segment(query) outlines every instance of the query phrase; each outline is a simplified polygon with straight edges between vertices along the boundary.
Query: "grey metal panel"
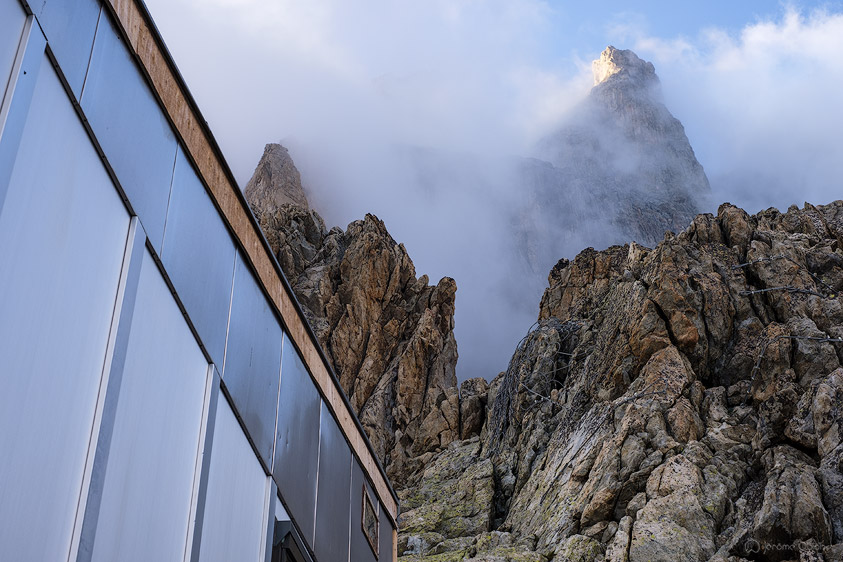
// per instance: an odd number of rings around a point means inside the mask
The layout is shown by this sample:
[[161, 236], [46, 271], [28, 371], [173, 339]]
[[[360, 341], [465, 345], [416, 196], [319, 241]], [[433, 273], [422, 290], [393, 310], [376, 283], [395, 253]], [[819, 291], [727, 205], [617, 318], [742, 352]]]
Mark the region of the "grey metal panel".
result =
[[108, 14], [104, 11], [98, 26], [89, 68], [81, 99], [81, 105], [101, 147], [155, 249], [160, 251], [169, 196], [177, 141], [171, 128], [128, 50], [119, 36]]
[[244, 422], [267, 467], [272, 467], [272, 456], [275, 439], [275, 427], [281, 364], [282, 330], [269, 304], [241, 255], [238, 254], [236, 266], [223, 379], [236, 408]]
[[43, 49], [38, 77], [0, 218], [0, 356], [4, 359], [0, 375], [0, 451], [0, 557], [4, 560], [59, 560], [67, 558], [80, 491], [115, 304], [130, 219]]
[[350, 559], [354, 562], [375, 562], [377, 559], [373, 550], [369, 544], [363, 531], [363, 500], [364, 486], [374, 506], [377, 506], [377, 499], [367, 481], [357, 459], [353, 459], [352, 465], [351, 494], [351, 519], [350, 523], [351, 541], [351, 554]]
[[379, 522], [380, 526], [379, 533], [379, 555], [378, 559], [382, 562], [387, 561], [391, 562], [393, 559], [393, 532], [394, 528], [389, 518], [385, 512], [383, 505], [379, 505]]
[[266, 522], [269, 514], [266, 509], [267, 477], [252, 450], [227, 400], [221, 397], [218, 404], [215, 428], [214, 444], [211, 454], [211, 460], [199, 558], [201, 562], [260, 561], [264, 559], [266, 546], [264, 539]]
[[10, 76], [23, 29], [26, 15], [17, 0], [0, 0], [0, 102], [2, 102]]
[[314, 550], [318, 560], [347, 561], [349, 554], [349, 521], [350, 517], [351, 453], [343, 435], [324, 401], [321, 408], [320, 453], [318, 476], [315, 545]]
[[41, 68], [45, 67], [45, 57], [44, 53], [46, 42], [33, 17], [29, 17], [24, 25], [24, 29], [20, 39], [21, 46], [18, 50], [11, 72], [12, 76], [0, 109], [0, 210], [2, 208], [23, 132], [29, 114], [32, 98], [40, 73]]
[[[97, 525], [90, 560], [108, 562], [116, 560], [123, 562], [158, 560], [181, 560], [185, 554], [199, 447], [206, 385], [210, 373], [205, 359], [148, 250], [144, 254], [113, 431], [111, 447], [108, 457]], [[80, 561], [84, 552], [80, 546]]]
[[182, 150], [178, 150], [162, 251], [162, 262], [188, 314], [213, 362], [218, 365], [223, 364], [236, 250], [228, 231], [205, 189]]
[[63, 73], [77, 100], [79, 99], [88, 65], [101, 8], [97, 0], [43, 0], [34, 4], [33, 10]]
[[298, 525], [308, 543], [312, 545], [316, 502], [316, 492], [319, 446], [319, 432], [321, 399], [300, 357], [285, 332], [282, 353], [282, 364], [279, 397], [277, 432], [273, 469], [273, 476], [292, 517]]

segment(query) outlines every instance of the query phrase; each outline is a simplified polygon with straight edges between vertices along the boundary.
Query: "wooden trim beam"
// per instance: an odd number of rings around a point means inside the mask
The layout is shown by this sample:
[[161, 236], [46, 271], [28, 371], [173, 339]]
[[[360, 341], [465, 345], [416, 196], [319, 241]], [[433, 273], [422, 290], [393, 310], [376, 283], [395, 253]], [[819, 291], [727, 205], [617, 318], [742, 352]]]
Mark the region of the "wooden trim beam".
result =
[[319, 350], [294, 302], [294, 297], [289, 293], [264, 245], [262, 236], [255, 225], [239, 194], [239, 187], [233, 183], [213, 141], [206, 132], [206, 127], [194, 110], [188, 94], [182, 87], [180, 80], [169, 62], [169, 55], [162, 51], [157, 32], [149, 26], [145, 13], [136, 0], [107, 0], [137, 59], [145, 70], [153, 88], [214, 200], [251, 263], [259, 281], [277, 309], [291, 337], [298, 347], [316, 385], [336, 417], [337, 421], [363, 468], [372, 480], [376, 492], [394, 524], [397, 518], [398, 507], [390, 488], [356, 423]]

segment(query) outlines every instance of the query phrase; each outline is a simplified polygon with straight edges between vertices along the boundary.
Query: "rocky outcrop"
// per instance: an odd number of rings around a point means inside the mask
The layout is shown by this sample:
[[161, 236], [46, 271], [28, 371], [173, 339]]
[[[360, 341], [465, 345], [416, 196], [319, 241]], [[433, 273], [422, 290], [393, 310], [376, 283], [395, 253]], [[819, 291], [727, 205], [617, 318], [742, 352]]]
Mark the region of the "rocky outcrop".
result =
[[[551, 271], [537, 326], [520, 343], [507, 370], [490, 384], [486, 417], [478, 447], [461, 441], [432, 456], [427, 466], [483, 466], [483, 497], [489, 497], [488, 481], [493, 483], [491, 513], [482, 512], [483, 531], [467, 537], [429, 518], [424, 544], [416, 527], [402, 524], [399, 553], [404, 560], [566, 560], [649, 561], [840, 560], [843, 547], [843, 449], [840, 430], [843, 407], [843, 307], [838, 293], [843, 287], [843, 201], [824, 206], [793, 207], [784, 213], [771, 209], [752, 216], [726, 203], [715, 215], [700, 215], [679, 235], [668, 234], [653, 250], [636, 244], [582, 252], [573, 261], [563, 260]], [[502, 556], [475, 546], [494, 532], [504, 536], [512, 549]], [[436, 471], [418, 473], [416, 487], [427, 490], [446, 477]]]
[[260, 209], [262, 213], [272, 212], [287, 204], [291, 204], [308, 210], [308, 202], [305, 192], [302, 186], [300, 174], [293, 162], [286, 148], [276, 143], [270, 143], [265, 146], [264, 152], [251, 178], [244, 189], [244, 193], [251, 206]]
[[[665, 106], [653, 65], [638, 58], [634, 53], [609, 47], [594, 64], [595, 85], [560, 123], [548, 124], [550, 133], [529, 149], [530, 157], [502, 157], [496, 154], [454, 152], [436, 148], [401, 147], [389, 153], [407, 183], [396, 187], [413, 194], [412, 200], [449, 209], [439, 217], [471, 216], [471, 221], [441, 219], [437, 224], [437, 239], [449, 241], [441, 246], [442, 257], [460, 283], [460, 304], [456, 313], [457, 335], [462, 353], [460, 376], [492, 378], [506, 366], [512, 346], [535, 316], [535, 307], [546, 285], [547, 271], [562, 257], [572, 257], [586, 246], [603, 248], [633, 240], [651, 247], [663, 239], [665, 231], [678, 232], [686, 228], [700, 210], [710, 208], [708, 181], [681, 124]], [[463, 256], [475, 254], [489, 256], [492, 252], [496, 257], [465, 266]], [[490, 318], [506, 318], [508, 322], [492, 323]]]
[[459, 540], [441, 545], [449, 537], [471, 537], [490, 531], [494, 486], [492, 461], [487, 458], [479, 462], [473, 462], [479, 453], [479, 439], [476, 435], [473, 439], [455, 443], [407, 482], [399, 497], [402, 508], [402, 528], [405, 532], [398, 550], [402, 552], [432, 552], [433, 545], [439, 545], [437, 550], [443, 552], [455, 546], [463, 549], [465, 541]]
[[[467, 428], [461, 432], [459, 395], [455, 373], [457, 347], [453, 332], [456, 283], [447, 277], [430, 286], [427, 276], [416, 277], [415, 269], [403, 245], [394, 242], [383, 222], [371, 214], [350, 224], [344, 232], [337, 227], [327, 231], [319, 214], [309, 208], [297, 174], [285, 148], [269, 144], [246, 190], [246, 196], [278, 260], [375, 449], [394, 483], [400, 483], [421, 464], [420, 455], [443, 449], [453, 440], [479, 431], [479, 407], [486, 395], [466, 402]], [[482, 385], [473, 393], [482, 394]]]
[[[401, 498], [399, 554], [404, 561], [725, 561], [843, 560], [843, 304], [843, 202], [749, 215], [728, 203], [681, 228], [694, 203], [688, 194], [708, 187], [679, 124], [653, 96], [658, 83], [651, 66], [629, 52], [609, 49], [596, 65], [590, 120], [602, 114], [616, 128], [607, 136], [574, 127], [567, 157], [581, 158], [566, 168], [536, 161], [533, 172], [560, 178], [582, 177], [582, 194], [590, 182], [605, 179], [600, 159], [627, 166], [625, 192], [597, 186], [581, 201], [576, 189], [567, 192], [573, 205], [598, 205], [587, 212], [603, 212], [600, 201], [616, 201], [616, 223], [641, 241], [659, 238], [657, 230], [672, 229], [652, 248], [634, 242], [561, 260], [551, 269], [536, 325], [518, 345], [507, 368], [490, 383], [474, 378], [456, 388], [453, 325], [455, 283], [447, 277], [434, 286], [416, 275], [408, 255], [372, 214], [342, 229], [327, 230], [318, 214], [304, 206], [253, 194], [255, 213]], [[524, 216], [554, 209], [535, 198]], [[617, 143], [633, 141], [643, 152], [630, 152]], [[668, 155], [651, 161], [649, 152]]]

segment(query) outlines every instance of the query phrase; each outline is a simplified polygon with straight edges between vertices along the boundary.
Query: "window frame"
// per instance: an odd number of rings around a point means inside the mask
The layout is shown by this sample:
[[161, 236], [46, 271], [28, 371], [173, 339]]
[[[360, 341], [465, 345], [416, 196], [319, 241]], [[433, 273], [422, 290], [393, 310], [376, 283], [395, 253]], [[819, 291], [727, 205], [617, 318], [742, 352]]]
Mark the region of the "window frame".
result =
[[[379, 537], [380, 521], [378, 511], [368, 492], [365, 481], [362, 485], [362, 499], [361, 522], [361, 529], [376, 559], [379, 559]], [[371, 537], [366, 526], [366, 513], [367, 503], [374, 517], [374, 525], [375, 536]]]

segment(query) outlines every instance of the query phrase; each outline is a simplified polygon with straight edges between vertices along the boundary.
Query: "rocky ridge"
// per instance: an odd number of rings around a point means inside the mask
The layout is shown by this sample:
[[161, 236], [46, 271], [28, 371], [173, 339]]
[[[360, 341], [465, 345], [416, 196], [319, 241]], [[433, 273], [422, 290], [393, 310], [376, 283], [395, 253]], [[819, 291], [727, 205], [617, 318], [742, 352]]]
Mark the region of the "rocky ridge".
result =
[[418, 277], [404, 246], [395, 242], [382, 222], [372, 214], [350, 224], [345, 231], [337, 227], [327, 230], [319, 213], [309, 208], [299, 175], [286, 150], [279, 145], [268, 145], [245, 192], [251, 207], [368, 436], [393, 482], [399, 482], [419, 464], [419, 455], [440, 449], [461, 436], [479, 431], [480, 420], [469, 418], [462, 428], [456, 378], [457, 345], [452, 331], [456, 282], [447, 277], [430, 286], [427, 276]]
[[374, 216], [327, 232], [316, 212], [287, 203], [258, 214], [363, 423], [385, 463], [401, 500], [399, 558], [425, 562], [725, 560], [843, 560], [843, 367], [843, 311], [838, 294], [843, 287], [843, 201], [827, 205], [764, 211], [754, 216], [724, 203], [716, 215], [700, 215], [680, 234], [669, 233], [652, 250], [636, 243], [582, 252], [573, 260], [560, 260], [550, 273], [537, 324], [517, 347], [507, 370], [489, 384], [481, 379], [465, 381], [457, 393], [452, 342], [453, 284], [446, 279], [434, 287], [416, 277], [408, 256]]
[[[843, 560], [843, 409], [843, 314], [838, 293], [843, 287], [843, 202], [750, 214], [724, 203], [715, 215], [697, 215], [688, 227], [662, 219], [658, 205], [685, 205], [668, 184], [653, 190], [655, 207], [636, 207], [621, 221], [654, 217], [654, 224], [672, 229], [649, 248], [634, 242], [597, 251], [590, 248], [551, 268], [537, 323], [517, 347], [506, 370], [489, 383], [482, 379], [465, 380], [458, 391], [454, 374], [457, 347], [453, 337], [454, 283], [447, 277], [432, 287], [425, 276], [417, 278], [409, 256], [374, 215], [330, 231], [309, 205], [276, 199], [268, 189], [247, 189], [247, 197], [401, 498], [399, 556], [405, 561], [498, 561], [791, 560]], [[634, 113], [654, 111], [674, 137], [657, 134], [650, 150], [676, 152], [675, 162], [689, 162], [684, 132], [656, 104], [642, 110], [629, 83], [651, 96], [655, 77], [652, 67], [628, 52], [608, 49], [595, 69], [598, 82], [591, 96], [604, 96], [603, 107], [615, 108], [623, 135], [647, 139], [653, 132]], [[288, 199], [305, 198], [297, 173], [271, 174], [288, 182]], [[268, 148], [263, 158], [280, 158], [287, 152]], [[684, 171], [705, 180], [698, 163]], [[275, 169], [262, 160], [255, 177]], [[259, 178], [249, 185], [270, 186]]]
[[[629, 51], [608, 47], [593, 64], [594, 86], [574, 109], [530, 150], [533, 157], [501, 157], [495, 154], [454, 153], [433, 148], [405, 147], [393, 152], [391, 165], [408, 172], [401, 189], [429, 201], [451, 208], [471, 202], [462, 212], [475, 217], [478, 228], [470, 228], [451, 212], [436, 228], [438, 237], [447, 233], [450, 240], [442, 249], [442, 259], [449, 262], [462, 287], [456, 317], [463, 360], [459, 372], [490, 378], [506, 365], [512, 347], [530, 323], [546, 283], [547, 273], [560, 257], [572, 257], [585, 246], [604, 247], [633, 240], [650, 247], [660, 242], [666, 230], [677, 232], [687, 227], [701, 208], [709, 208], [709, 183], [680, 122], [666, 108], [654, 66]], [[466, 272], [462, 264], [478, 251], [500, 255], [493, 265], [483, 265], [483, 272]], [[511, 320], [503, 325], [492, 320], [500, 316]]]
[[843, 560], [843, 367], [843, 310], [838, 293], [843, 287], [843, 201], [828, 205], [764, 211], [754, 216], [725, 203], [715, 215], [698, 215], [687, 229], [650, 249], [634, 244], [581, 252], [573, 261], [562, 260], [551, 270], [537, 325], [519, 345], [508, 370], [491, 383], [482, 436], [456, 442], [432, 458], [403, 491], [399, 552], [402, 560], [540, 561], [765, 560]]

